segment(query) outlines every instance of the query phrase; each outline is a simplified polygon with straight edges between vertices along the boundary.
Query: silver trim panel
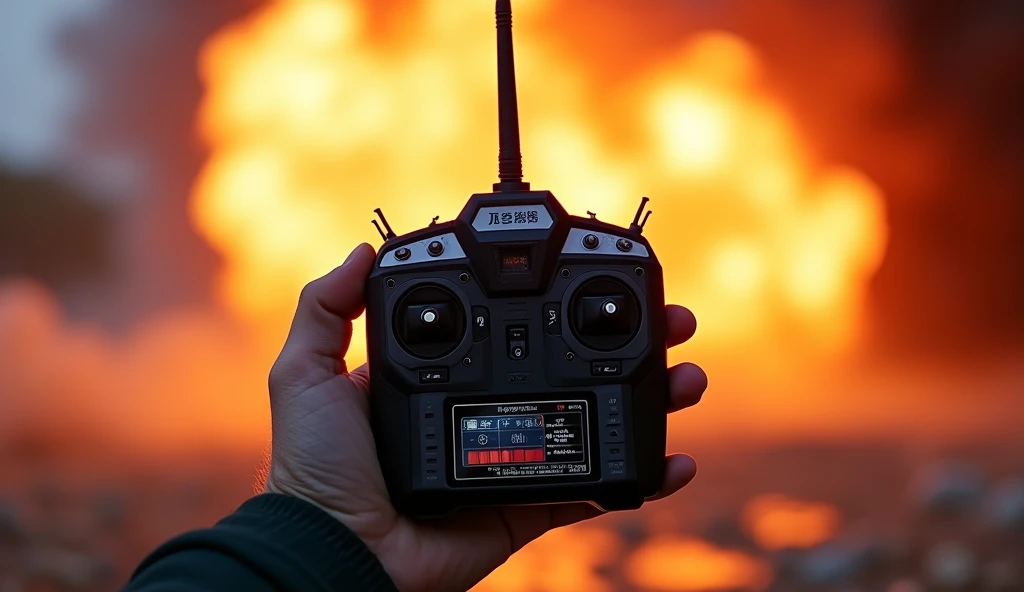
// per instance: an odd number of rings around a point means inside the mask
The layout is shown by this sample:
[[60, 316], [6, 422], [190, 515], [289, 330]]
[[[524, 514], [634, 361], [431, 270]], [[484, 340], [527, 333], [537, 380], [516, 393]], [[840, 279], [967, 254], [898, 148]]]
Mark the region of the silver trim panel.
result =
[[[380, 267], [385, 268], [427, 262], [456, 260], [465, 259], [466, 255], [454, 233], [448, 233], [401, 246], [387, 251], [381, 260]], [[430, 243], [439, 240], [444, 246], [444, 250], [441, 255], [435, 257], [429, 254], [427, 248]], [[411, 254], [407, 260], [398, 260], [394, 253], [401, 248], [406, 248], [410, 250]]]
[[[561, 254], [612, 255], [639, 257], [649, 257], [649, 252], [645, 246], [629, 236], [618, 236], [595, 231], [576, 228], [571, 228]], [[587, 249], [583, 243], [583, 238], [590, 234], [596, 235], [600, 240], [599, 245], [594, 249]], [[616, 245], [618, 239], [626, 239], [633, 243], [632, 250], [625, 252], [619, 250]]]

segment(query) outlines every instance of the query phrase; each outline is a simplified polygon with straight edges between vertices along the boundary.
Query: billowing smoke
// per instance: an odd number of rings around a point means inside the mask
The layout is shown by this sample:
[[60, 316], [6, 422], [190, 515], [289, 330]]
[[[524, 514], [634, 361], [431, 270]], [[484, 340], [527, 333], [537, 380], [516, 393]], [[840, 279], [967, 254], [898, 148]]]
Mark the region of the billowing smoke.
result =
[[73, 24], [52, 42], [76, 70], [85, 96], [65, 138], [64, 170], [56, 174], [93, 201], [68, 204], [68, 191], [58, 192], [41, 183], [13, 182], [3, 186], [13, 192], [5, 210], [2, 268], [15, 274], [0, 278], [0, 439], [24, 448], [129, 442], [168, 447], [226, 445], [263, 432], [265, 405], [238, 400], [238, 395], [264, 400], [268, 353], [259, 351], [257, 336], [248, 335], [219, 311], [209, 292], [218, 258], [193, 232], [185, 210], [190, 187], [205, 153], [194, 135], [194, 115], [202, 93], [195, 65], [201, 42], [227, 22], [242, 15], [256, 3], [242, 0], [226, 2], [109, 0], [90, 19]]
[[84, 445], [96, 449], [139, 446], [164, 450], [251, 446], [266, 429], [266, 352], [258, 350], [259, 340], [210, 310], [180, 309], [151, 314], [118, 335], [95, 324], [68, 321], [47, 289], [30, 281], [12, 281], [0, 286], [0, 357], [2, 361], [0, 438], [20, 446], [77, 449]]
[[217, 266], [217, 255], [197, 237], [188, 219], [186, 205], [192, 183], [206, 152], [195, 132], [195, 113], [203, 92], [195, 65], [201, 45], [213, 32], [259, 3], [255, 0], [231, 0], [222, 2], [145, 0], [107, 0], [100, 11], [89, 18], [73, 24], [54, 42], [78, 74], [84, 92], [79, 112], [68, 129], [65, 160], [68, 173], [90, 192], [118, 205], [113, 266], [116, 278], [86, 302], [69, 302], [77, 314], [123, 328], [150, 314], [166, 308], [210, 303], [211, 281]]

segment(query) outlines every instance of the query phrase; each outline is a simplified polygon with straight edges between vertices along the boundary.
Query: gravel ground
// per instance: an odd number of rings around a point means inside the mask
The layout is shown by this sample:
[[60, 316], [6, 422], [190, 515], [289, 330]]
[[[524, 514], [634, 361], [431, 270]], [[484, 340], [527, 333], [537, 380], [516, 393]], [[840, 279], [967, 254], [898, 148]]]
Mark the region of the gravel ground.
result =
[[[649, 542], [672, 536], [702, 541], [720, 553], [733, 553], [768, 567], [769, 577], [754, 588], [782, 591], [797, 590], [914, 592], [926, 590], [1024, 590], [1024, 444], [1004, 441], [941, 447], [871, 442], [824, 443], [814, 442], [749, 446], [702, 443], [693, 451], [702, 466], [697, 480], [677, 497], [646, 506], [641, 512], [608, 515], [589, 525], [612, 535], [615, 551], [602, 559], [582, 560], [595, 586], [612, 591], [642, 588], [643, 582], [626, 568], [635, 554]], [[119, 588], [146, 553], [175, 533], [211, 524], [251, 494], [259, 451], [138, 457], [105, 453], [80, 446], [7, 445], [0, 457], [0, 592], [29, 592], [57, 590], [99, 591]], [[784, 499], [793, 517], [781, 522], [805, 524], [804, 539], [787, 547], [785, 541], [768, 544], [751, 530], [750, 503], [768, 494]], [[665, 575], [656, 586], [668, 590], [745, 588], [738, 584], [702, 584]], [[543, 583], [502, 587], [498, 577], [481, 586], [481, 590], [545, 590]], [[561, 536], [559, 545], [575, 544], [573, 537]], [[765, 521], [761, 538], [774, 533]], [[785, 527], [775, 535], [795, 537]], [[591, 538], [579, 537], [580, 546]]]

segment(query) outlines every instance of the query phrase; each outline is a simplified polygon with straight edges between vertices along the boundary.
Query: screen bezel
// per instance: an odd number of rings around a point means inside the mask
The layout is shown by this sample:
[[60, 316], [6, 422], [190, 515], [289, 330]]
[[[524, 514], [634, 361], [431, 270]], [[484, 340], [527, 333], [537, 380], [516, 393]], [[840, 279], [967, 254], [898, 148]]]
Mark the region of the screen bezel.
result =
[[[498, 399], [492, 395], [483, 395], [464, 397], [449, 397], [444, 401], [444, 421], [446, 441], [451, 443], [451, 449], [448, 455], [446, 477], [449, 486], [461, 488], [498, 487], [576, 483], [586, 483], [600, 480], [601, 475], [599, 445], [599, 427], [597, 413], [597, 401], [595, 393], [589, 391], [546, 394], [526, 394], [520, 397], [512, 398], [506, 395]], [[518, 477], [514, 476], [483, 478], [456, 479], [455, 475], [456, 465], [463, 451], [458, 440], [459, 434], [456, 424], [454, 414], [456, 406], [481, 405], [523, 405], [539, 403], [559, 403], [586, 402], [586, 412], [584, 420], [587, 457], [589, 472], [585, 473]]]

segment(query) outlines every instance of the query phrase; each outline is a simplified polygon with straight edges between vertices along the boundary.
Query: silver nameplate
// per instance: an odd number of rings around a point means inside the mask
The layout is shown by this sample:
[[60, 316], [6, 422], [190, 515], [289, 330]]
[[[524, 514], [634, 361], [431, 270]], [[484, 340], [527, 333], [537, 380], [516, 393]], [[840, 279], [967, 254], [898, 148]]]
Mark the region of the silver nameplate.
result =
[[553, 224], [553, 220], [544, 206], [540, 204], [533, 205], [495, 206], [480, 208], [473, 222], [473, 227], [479, 232], [496, 231], [549, 229]]

